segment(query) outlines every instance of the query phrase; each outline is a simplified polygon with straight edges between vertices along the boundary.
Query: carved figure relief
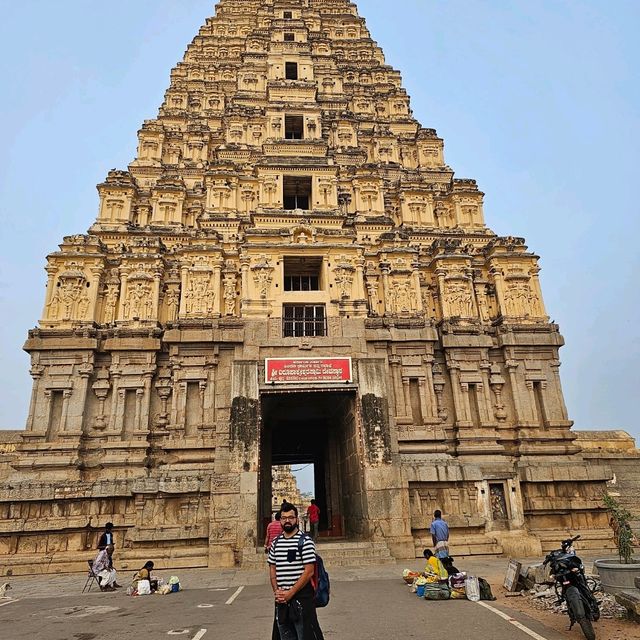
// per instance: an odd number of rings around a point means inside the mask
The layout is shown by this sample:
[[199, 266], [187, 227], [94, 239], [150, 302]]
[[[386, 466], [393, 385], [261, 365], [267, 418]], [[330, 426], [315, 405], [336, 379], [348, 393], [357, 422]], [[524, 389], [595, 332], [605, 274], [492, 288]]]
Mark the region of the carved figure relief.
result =
[[87, 281], [83, 272], [78, 270], [79, 265], [75, 263], [67, 263], [67, 270], [60, 274], [50, 301], [47, 305], [47, 317], [52, 320], [86, 320], [89, 308], [90, 300], [87, 294]]
[[366, 285], [368, 302], [369, 312], [371, 316], [377, 316], [379, 312], [378, 293], [378, 283], [377, 278], [373, 277], [366, 277]]
[[334, 269], [334, 279], [341, 299], [346, 299], [351, 297], [355, 269], [349, 260], [343, 256], [338, 264]]
[[215, 294], [210, 285], [210, 273], [192, 273], [189, 282], [188, 288], [185, 294], [185, 309], [187, 315], [196, 316], [209, 316], [213, 311], [213, 306]]
[[236, 277], [235, 273], [226, 273], [224, 276], [224, 293], [225, 315], [230, 316], [235, 315], [236, 299]]
[[524, 281], [518, 281], [507, 284], [504, 295], [506, 316], [535, 316], [539, 315], [539, 301], [538, 297], [531, 289], [528, 283]]
[[125, 318], [131, 320], [136, 319], [143, 320], [147, 320], [151, 318], [152, 306], [152, 287], [151, 282], [142, 280], [128, 282], [127, 295], [124, 306], [124, 314]]
[[267, 257], [263, 255], [258, 263], [252, 267], [254, 283], [261, 299], [266, 299], [269, 297], [273, 276], [274, 269], [271, 266]]
[[166, 309], [166, 318], [168, 322], [172, 322], [177, 319], [180, 300], [180, 290], [179, 285], [175, 284], [167, 285], [167, 289], [165, 293], [164, 301]]
[[402, 280], [395, 280], [392, 285], [390, 294], [391, 308], [393, 313], [400, 314], [405, 314], [410, 313], [414, 310], [412, 298], [412, 287], [410, 279], [404, 279]]
[[448, 283], [445, 295], [445, 301], [449, 311], [449, 315], [454, 317], [469, 318], [474, 317], [473, 306], [473, 297], [467, 282], [459, 281], [455, 281], [452, 283]]

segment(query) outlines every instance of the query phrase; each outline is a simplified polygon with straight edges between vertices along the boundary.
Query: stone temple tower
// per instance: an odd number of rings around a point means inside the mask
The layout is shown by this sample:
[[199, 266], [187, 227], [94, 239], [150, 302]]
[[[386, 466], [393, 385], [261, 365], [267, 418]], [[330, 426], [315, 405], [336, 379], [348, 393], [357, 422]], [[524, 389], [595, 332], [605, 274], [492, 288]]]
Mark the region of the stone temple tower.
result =
[[580, 530], [595, 549], [609, 536], [599, 497], [609, 469], [584, 462], [572, 432], [560, 384], [558, 351], [564, 340], [546, 312], [538, 278], [538, 259], [519, 237], [498, 237], [484, 224], [483, 195], [474, 180], [456, 178], [444, 159], [443, 140], [415, 120], [399, 72], [389, 66], [353, 3], [346, 0], [222, 0], [171, 73], [170, 84], [156, 118], [142, 123], [137, 156], [126, 170], [112, 170], [99, 186], [98, 216], [85, 235], [69, 235], [47, 259], [48, 282], [42, 318], [26, 342], [34, 382], [27, 426], [13, 452], [0, 455], [0, 555], [15, 574], [44, 564], [54, 570], [80, 567], [95, 547], [96, 530], [107, 520], [114, 521], [120, 560], [135, 563], [149, 554], [171, 566], [228, 566], [249, 561], [260, 543], [271, 508], [272, 465], [313, 464], [322, 538], [383, 546], [395, 557], [412, 557], [430, 542], [429, 523], [436, 507], [450, 523], [453, 553], [539, 553], [571, 531]]

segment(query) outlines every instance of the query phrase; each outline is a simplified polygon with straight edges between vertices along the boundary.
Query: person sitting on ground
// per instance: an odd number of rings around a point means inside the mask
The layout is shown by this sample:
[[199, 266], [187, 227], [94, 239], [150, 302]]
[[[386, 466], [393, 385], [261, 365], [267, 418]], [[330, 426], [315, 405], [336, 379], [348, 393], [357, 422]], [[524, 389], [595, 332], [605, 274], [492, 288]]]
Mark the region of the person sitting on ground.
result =
[[449, 575], [454, 575], [461, 572], [453, 565], [454, 558], [452, 556], [448, 556], [441, 559], [443, 565]]
[[142, 580], [146, 580], [150, 582], [150, 586], [152, 580], [151, 576], [151, 572], [154, 567], [153, 561], [147, 561], [142, 568], [137, 571], [134, 575], [132, 582], [132, 586], [134, 590], [138, 591], [138, 583]]
[[112, 556], [114, 550], [113, 545], [107, 545], [105, 548], [100, 550], [93, 562], [92, 569], [98, 580], [100, 588], [105, 591], [112, 591], [121, 586], [116, 583], [116, 571], [113, 567]]
[[424, 574], [427, 574], [427, 578], [432, 577], [436, 580], [446, 580], [448, 577], [448, 572], [444, 567], [442, 561], [432, 553], [430, 549], [425, 549], [422, 554], [427, 561]]
[[279, 511], [275, 513], [274, 519], [267, 526], [265, 537], [265, 553], [268, 553], [272, 543], [283, 532], [282, 525], [280, 521], [281, 516], [281, 512]]

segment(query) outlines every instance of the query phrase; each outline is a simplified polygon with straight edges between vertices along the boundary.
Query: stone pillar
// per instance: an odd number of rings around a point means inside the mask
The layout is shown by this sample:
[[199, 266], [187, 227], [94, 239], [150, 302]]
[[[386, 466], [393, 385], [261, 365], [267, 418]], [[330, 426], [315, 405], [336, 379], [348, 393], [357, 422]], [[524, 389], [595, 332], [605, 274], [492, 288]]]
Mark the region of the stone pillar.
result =
[[384, 256], [384, 262], [380, 261], [380, 267], [382, 275], [382, 285], [383, 289], [381, 297], [384, 303], [384, 315], [388, 315], [393, 311], [388, 307], [388, 303], [390, 291], [389, 280], [390, 266], [388, 262], [386, 262], [386, 256]]
[[423, 304], [421, 288], [419, 271], [418, 269], [419, 265], [417, 263], [413, 265], [412, 277], [412, 281], [414, 292], [416, 309], [417, 313], [422, 314], [424, 309]]
[[150, 319], [157, 321], [159, 320], [159, 307], [160, 293], [161, 279], [162, 275], [160, 271], [155, 271], [153, 275], [153, 295], [151, 317]]
[[102, 267], [94, 267], [90, 269], [91, 275], [90, 298], [89, 310], [88, 311], [90, 321], [94, 321], [97, 320], [97, 305], [100, 287], [100, 283], [102, 271]]
[[81, 435], [83, 428], [83, 420], [86, 409], [89, 379], [93, 371], [93, 365], [89, 364], [85, 364], [77, 369], [80, 379], [77, 388], [74, 389], [75, 402], [73, 402], [68, 416], [67, 425], [67, 432], [73, 433], [77, 435]]
[[121, 269], [121, 289], [119, 301], [118, 305], [117, 320], [122, 322], [125, 318], [124, 315], [128, 292], [128, 269]]
[[537, 266], [531, 271], [531, 284], [533, 291], [537, 297], [538, 303], [538, 309], [539, 317], [544, 318], [548, 318], [545, 307], [540, 283], [538, 275], [540, 270]]
[[52, 265], [47, 265], [46, 268], [47, 276], [47, 280], [45, 300], [42, 316], [43, 320], [49, 318], [49, 307], [54, 294], [54, 284], [55, 276], [57, 272], [57, 268]]
[[222, 259], [218, 259], [214, 264], [213, 269], [213, 281], [214, 295], [213, 312], [214, 316], [221, 316], [221, 279]]
[[188, 277], [189, 269], [187, 265], [182, 265], [180, 270], [181, 272], [181, 291], [179, 311], [179, 317], [181, 318], [186, 315], [186, 295], [188, 283]]
[[250, 258], [246, 255], [242, 255], [240, 259], [241, 267], [241, 293], [240, 297], [241, 301], [250, 300], [249, 282], [249, 278]]
[[440, 302], [442, 317], [447, 319], [450, 315], [449, 310], [445, 294], [445, 277], [446, 273], [444, 269], [437, 269], [436, 274], [438, 282], [438, 298]]
[[[426, 382], [425, 377], [422, 376], [418, 378], [419, 391], [420, 403], [423, 425], [430, 416], [430, 407], [426, 400]], [[427, 368], [430, 369], [430, 367]]]
[[69, 410], [69, 402], [72, 395], [72, 389], [64, 389], [63, 392], [63, 396], [62, 411], [59, 431], [63, 432], [67, 431], [68, 416]]
[[499, 311], [499, 315], [503, 316], [507, 316], [505, 305], [505, 298], [504, 281], [502, 272], [498, 267], [493, 267], [490, 269], [490, 273], [493, 277], [495, 284], [496, 295], [498, 302]]
[[403, 414], [409, 418], [413, 421], [411, 402], [410, 391], [410, 379], [406, 376], [402, 376], [403, 397], [404, 401], [404, 409]]
[[519, 389], [517, 377], [517, 370], [519, 363], [514, 360], [506, 360], [505, 365], [508, 372], [514, 405], [515, 417], [515, 424], [520, 425], [523, 419], [522, 410], [522, 404], [519, 395]]
[[401, 360], [399, 356], [389, 356], [389, 362], [391, 369], [391, 373], [393, 386], [394, 396], [395, 412], [396, 416], [406, 416], [402, 408], [402, 404], [403, 394], [401, 386], [401, 375], [400, 368]]
[[551, 369], [554, 381], [554, 389], [558, 405], [561, 410], [561, 415], [563, 420], [569, 420], [568, 411], [563, 396], [559, 371], [560, 362], [557, 358], [548, 362]]
[[177, 393], [175, 394], [176, 414], [176, 427], [184, 431], [186, 427], [186, 408], [187, 400], [188, 382], [185, 380], [181, 380], [177, 386]]
[[116, 372], [111, 372], [112, 384], [112, 389], [111, 408], [109, 422], [109, 431], [115, 432], [118, 430], [117, 425], [117, 419], [119, 400], [119, 386], [120, 374]]
[[117, 401], [115, 421], [115, 430], [120, 434], [122, 439], [125, 440], [131, 435], [125, 432], [125, 426], [124, 415], [126, 404], [126, 398], [127, 388], [119, 388], [117, 394]]
[[421, 392], [421, 395], [426, 394], [427, 405], [427, 410], [423, 414], [423, 418], [426, 417], [432, 420], [436, 420], [439, 418], [438, 413], [437, 398], [436, 398], [433, 375], [433, 366], [434, 358], [431, 356], [424, 356], [423, 361], [425, 365], [426, 378], [424, 388]]
[[483, 420], [489, 424], [494, 424], [495, 420], [491, 395], [490, 378], [490, 362], [485, 362], [480, 365], [483, 381], [480, 391], [482, 392], [482, 409], [484, 416]]
[[30, 370], [30, 374], [33, 380], [32, 389], [29, 408], [26, 425], [26, 431], [33, 431], [36, 406], [37, 400], [39, 396], [39, 390], [42, 376], [44, 372], [44, 367], [37, 365], [33, 365]]
[[355, 291], [354, 300], [366, 300], [365, 290], [364, 285], [364, 266], [365, 262], [363, 256], [359, 254], [355, 262], [356, 266], [355, 283]]
[[455, 363], [450, 363], [449, 368], [451, 379], [452, 391], [454, 406], [456, 424], [461, 422], [466, 423], [468, 422], [467, 415], [467, 400], [463, 395], [460, 380], [460, 367]]
[[138, 427], [141, 432], [148, 433], [151, 425], [151, 417], [150, 413], [151, 409], [151, 393], [153, 373], [145, 373], [143, 377], [143, 385], [141, 403], [141, 407], [140, 422]]
[[45, 409], [46, 423], [45, 427], [46, 431], [45, 433], [47, 441], [53, 440], [56, 434], [59, 427], [58, 425], [52, 425], [51, 421], [52, 417], [52, 397], [53, 393], [51, 389], [46, 389], [43, 394], [45, 399]]
[[141, 429], [142, 405], [143, 398], [144, 394], [144, 388], [135, 388], [136, 399], [135, 406], [134, 427], [133, 429], [134, 433], [139, 432]]

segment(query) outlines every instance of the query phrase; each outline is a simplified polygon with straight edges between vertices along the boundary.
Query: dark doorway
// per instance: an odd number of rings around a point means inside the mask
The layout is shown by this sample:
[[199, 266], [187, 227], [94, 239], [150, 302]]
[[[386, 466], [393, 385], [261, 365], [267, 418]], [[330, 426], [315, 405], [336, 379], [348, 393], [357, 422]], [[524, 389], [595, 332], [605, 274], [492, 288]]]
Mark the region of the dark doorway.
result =
[[288, 80], [298, 80], [298, 64], [295, 62], [285, 62], [285, 78]]
[[285, 138], [289, 140], [299, 140], [303, 139], [303, 116], [295, 115], [285, 115]]
[[[360, 461], [360, 452], [354, 392], [332, 391], [309, 392], [305, 391], [265, 392], [261, 395], [262, 420], [260, 462], [259, 511], [259, 529], [263, 535], [272, 511], [272, 467], [279, 465], [314, 465], [314, 496], [321, 511], [319, 529], [321, 538], [360, 537], [363, 532], [366, 504]], [[308, 505], [296, 505], [304, 511]]]
[[312, 179], [308, 176], [285, 176], [283, 178], [283, 201], [285, 210], [294, 210], [296, 209], [309, 210], [312, 190]]

